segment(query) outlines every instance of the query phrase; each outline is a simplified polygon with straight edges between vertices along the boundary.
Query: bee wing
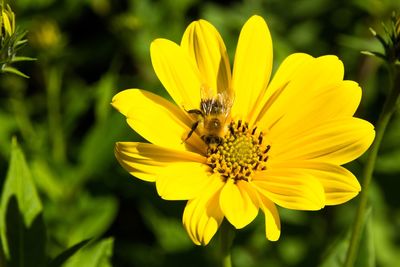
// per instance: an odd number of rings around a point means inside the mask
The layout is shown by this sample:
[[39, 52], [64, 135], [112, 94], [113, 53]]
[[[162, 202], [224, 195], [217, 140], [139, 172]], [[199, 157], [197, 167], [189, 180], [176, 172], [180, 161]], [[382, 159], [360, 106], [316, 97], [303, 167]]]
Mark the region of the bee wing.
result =
[[203, 85], [202, 85], [200, 89], [201, 104], [201, 108], [205, 114], [211, 114], [212, 112], [213, 107], [215, 104], [216, 98], [215, 100], [215, 95], [214, 91], [210, 87]]
[[233, 104], [234, 98], [233, 90], [220, 90], [219, 92], [215, 92], [212, 88], [206, 86], [202, 86], [200, 91], [200, 95], [202, 100], [201, 103], [201, 107], [205, 114], [213, 114], [217, 113], [220, 114], [224, 114], [226, 118], [229, 114]]
[[226, 90], [221, 92], [220, 91], [217, 95], [217, 98], [218, 100], [221, 104], [221, 113], [225, 115], [227, 118], [230, 113], [234, 100], [234, 94], [232, 90]]

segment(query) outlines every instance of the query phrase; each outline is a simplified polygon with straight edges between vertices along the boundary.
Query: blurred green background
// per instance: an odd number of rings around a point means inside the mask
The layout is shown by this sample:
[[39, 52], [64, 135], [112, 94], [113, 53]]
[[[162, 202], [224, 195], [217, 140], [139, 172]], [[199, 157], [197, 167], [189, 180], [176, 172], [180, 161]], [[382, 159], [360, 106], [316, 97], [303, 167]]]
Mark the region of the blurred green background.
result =
[[[34, 0], [8, 1], [16, 15], [17, 26], [28, 31], [28, 45], [21, 50], [21, 54], [37, 58], [36, 62], [27, 62], [15, 65], [31, 78], [26, 79], [10, 74], [0, 75], [0, 190], [4, 184], [10, 159], [12, 136], [16, 136], [25, 156], [43, 207], [42, 212], [47, 234], [46, 255], [51, 258], [80, 241], [90, 238], [96, 238], [64, 264], [67, 266], [216, 266], [218, 234], [208, 247], [196, 247], [189, 239], [181, 223], [184, 202], [167, 202], [158, 198], [154, 185], [133, 178], [119, 166], [112, 152], [115, 141], [136, 141], [142, 139], [128, 127], [123, 116], [110, 107], [112, 95], [126, 88], [143, 88], [167, 97], [151, 66], [149, 48], [152, 39], [162, 37], [179, 42], [186, 27], [191, 21], [201, 18], [207, 19], [217, 27], [225, 41], [231, 58], [233, 57], [240, 28], [251, 15], [258, 14], [264, 17], [271, 31], [274, 47], [274, 69], [291, 52], [305, 52], [315, 56], [335, 53], [345, 64], [346, 78], [359, 82], [363, 89], [363, 98], [357, 116], [375, 123], [388, 88], [387, 73], [380, 60], [362, 55], [361, 50], [380, 51], [380, 47], [370, 34], [369, 26], [382, 33], [381, 21], [388, 21], [393, 10], [400, 11], [400, 0], [254, 0], [240, 1], [182, 0]], [[330, 249], [346, 234], [353, 218], [358, 198], [340, 206], [328, 207], [318, 212], [305, 212], [280, 209], [283, 234], [278, 242], [270, 243], [265, 238], [262, 212], [251, 225], [237, 232], [233, 250], [233, 266], [321, 266], [336, 266], [334, 260], [328, 263]], [[376, 266], [398, 266], [400, 258], [400, 199], [398, 193], [400, 182], [400, 118], [398, 112], [390, 125], [381, 149], [371, 192], [371, 218], [368, 228], [374, 241], [368, 248], [368, 254], [375, 250]], [[362, 158], [346, 166], [361, 179], [359, 174], [364, 162]]]

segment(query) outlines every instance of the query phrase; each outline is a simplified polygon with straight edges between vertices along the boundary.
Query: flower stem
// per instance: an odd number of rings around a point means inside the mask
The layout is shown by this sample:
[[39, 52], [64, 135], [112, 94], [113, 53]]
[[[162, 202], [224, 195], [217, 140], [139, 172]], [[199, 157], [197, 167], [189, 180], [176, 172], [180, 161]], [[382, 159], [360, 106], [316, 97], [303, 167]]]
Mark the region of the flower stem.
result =
[[346, 267], [353, 267], [356, 259], [362, 232], [365, 215], [367, 209], [368, 193], [369, 186], [371, 181], [375, 163], [381, 142], [390, 119], [396, 109], [396, 105], [398, 101], [400, 90], [400, 70], [395, 66], [391, 66], [390, 69], [391, 79], [392, 83], [391, 90], [386, 100], [376, 125], [376, 137], [370, 149], [364, 169], [363, 174], [364, 179], [362, 182], [362, 190], [360, 196], [359, 203], [354, 223], [353, 224], [351, 237], [344, 265]]
[[61, 163], [65, 161], [66, 155], [65, 149], [64, 134], [61, 122], [62, 122], [60, 106], [60, 91], [62, 79], [62, 70], [58, 67], [53, 67], [48, 71], [46, 79], [47, 81], [46, 87], [47, 91], [47, 101], [48, 115], [49, 131], [51, 140], [52, 150], [52, 154], [53, 158], [56, 162]]
[[234, 235], [234, 231], [233, 227], [229, 222], [225, 221], [224, 220], [220, 228], [220, 250], [221, 266], [224, 267], [232, 267], [231, 254], [231, 247], [233, 243]]

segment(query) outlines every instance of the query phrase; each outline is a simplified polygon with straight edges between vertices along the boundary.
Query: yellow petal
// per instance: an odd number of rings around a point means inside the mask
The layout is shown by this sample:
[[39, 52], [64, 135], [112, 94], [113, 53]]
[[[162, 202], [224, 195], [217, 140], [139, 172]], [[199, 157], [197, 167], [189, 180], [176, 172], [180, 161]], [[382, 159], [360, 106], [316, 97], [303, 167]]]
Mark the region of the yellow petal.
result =
[[250, 120], [251, 126], [256, 121], [260, 121], [263, 116], [270, 106], [279, 95], [286, 86], [293, 78], [297, 73], [303, 69], [305, 65], [310, 63], [314, 59], [312, 56], [302, 53], [295, 53], [290, 55], [283, 61], [279, 67], [261, 100], [257, 105], [254, 112], [254, 116]]
[[259, 98], [264, 93], [271, 74], [273, 56], [271, 36], [267, 25], [263, 18], [259, 16], [252, 16], [245, 24], [242, 29], [239, 38], [234, 63], [232, 82], [232, 86], [235, 91], [235, 102], [232, 109], [233, 116], [239, 116], [248, 120], [251, 116], [252, 111]]
[[5, 31], [6, 32], [7, 32], [10, 37], [13, 33], [13, 29], [10, 22], [10, 19], [7, 13], [3, 10], [2, 11], [2, 18], [3, 24]]
[[195, 162], [184, 162], [176, 163], [176, 162], [165, 167], [158, 175], [156, 182], [157, 193], [165, 200], [185, 200], [192, 199], [198, 196], [209, 182], [211, 176], [207, 174], [209, 167], [203, 163]]
[[224, 217], [219, 205], [219, 196], [221, 188], [224, 184], [219, 177], [212, 177], [215, 179], [210, 179], [209, 183], [200, 195], [196, 198], [188, 201], [183, 214], [183, 224], [193, 242], [198, 245], [207, 245], [210, 241], [217, 231]]
[[193, 63], [188, 54], [179, 46], [173, 42], [165, 39], [157, 39], [152, 42], [150, 49], [153, 67], [159, 79], [177, 105], [186, 109], [194, 109], [199, 107], [200, 103], [200, 97], [201, 79], [200, 74], [197, 68]]
[[181, 47], [186, 50], [197, 66], [200, 72], [202, 79], [202, 83], [206, 85], [216, 93], [219, 91], [226, 90], [230, 88], [231, 73], [229, 60], [225, 45], [220, 35], [213, 25], [204, 20], [200, 20], [191, 23], [186, 30], [182, 38]]
[[278, 211], [275, 204], [270, 200], [263, 195], [262, 194], [258, 194], [260, 207], [263, 211], [265, 215], [265, 226], [266, 238], [271, 241], [276, 241], [279, 239], [281, 230], [280, 219]]
[[351, 118], [334, 119], [316, 127], [307, 130], [295, 135], [290, 138], [276, 138], [270, 150], [271, 160], [282, 162], [290, 160], [315, 160], [340, 165], [347, 163], [361, 156], [369, 147], [374, 139], [375, 133], [373, 125], [366, 121], [361, 119], [351, 117]]
[[343, 167], [323, 162], [307, 161], [296, 161], [292, 162], [287, 162], [271, 166], [272, 167], [278, 167], [292, 169], [296, 169], [296, 171], [302, 172], [310, 174], [320, 181], [324, 188], [326, 201], [326, 205], [336, 205], [341, 204], [355, 197], [360, 192], [361, 188], [357, 178], [349, 171]]
[[282, 139], [287, 138], [307, 129], [313, 128], [317, 125], [336, 118], [349, 117], [353, 116], [361, 100], [361, 89], [358, 84], [352, 81], [341, 81], [330, 86], [324, 87], [309, 94], [300, 101], [296, 101], [291, 105], [290, 110], [292, 112], [287, 112], [272, 128], [268, 137], [271, 140], [278, 138]]
[[324, 189], [318, 180], [305, 172], [283, 168], [271, 168], [257, 174], [254, 178], [252, 182], [257, 189], [258, 192], [278, 205], [289, 209], [302, 210], [318, 210], [324, 207], [325, 203]]
[[[300, 68], [299, 68], [291, 79], [280, 85], [279, 89], [275, 93], [267, 102], [259, 115], [259, 125], [265, 129], [272, 130], [272, 127], [278, 123], [286, 114], [298, 112], [297, 107], [293, 107], [295, 103], [301, 104], [305, 106], [313, 104], [314, 103], [309, 103], [310, 95], [314, 95], [321, 91], [321, 88], [331, 87], [339, 82], [343, 80], [343, 63], [335, 56], [324, 56], [314, 59], [306, 59], [304, 65]], [[280, 71], [285, 72], [286, 70], [282, 68]], [[289, 68], [289, 72], [291, 72], [292, 68]]]
[[168, 148], [180, 150], [187, 150], [189, 147], [191, 150], [204, 151], [204, 144], [198, 135], [195, 133], [185, 142], [183, 142], [188, 134], [193, 123], [183, 111], [175, 105], [163, 98], [157, 95], [147, 91], [136, 89], [129, 89], [121, 92], [113, 97], [112, 104], [117, 110], [127, 117], [127, 122], [134, 130], [151, 143]]
[[243, 228], [244, 227], [254, 220], [258, 213], [258, 203], [256, 193], [252, 187], [248, 185], [248, 182], [243, 181], [239, 181], [234, 183], [233, 179], [229, 179], [226, 183], [221, 192], [220, 199], [220, 205], [223, 212], [228, 221], [237, 229]]
[[196, 153], [185, 151], [181, 151], [165, 148], [152, 144], [133, 142], [118, 142], [115, 146], [115, 154], [117, 159], [123, 168], [129, 172], [129, 173], [138, 178], [147, 181], [154, 182], [160, 173], [164, 171], [165, 167], [175, 163], [192, 162], [204, 163], [206, 158]]

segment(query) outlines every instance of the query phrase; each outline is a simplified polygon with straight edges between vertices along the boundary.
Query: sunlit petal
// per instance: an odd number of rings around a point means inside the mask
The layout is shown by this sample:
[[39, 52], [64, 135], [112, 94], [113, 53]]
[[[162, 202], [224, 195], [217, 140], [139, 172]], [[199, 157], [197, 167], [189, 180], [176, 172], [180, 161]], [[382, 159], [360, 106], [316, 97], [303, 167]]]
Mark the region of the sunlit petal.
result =
[[245, 24], [241, 31], [236, 51], [235, 56], [232, 80], [232, 86], [235, 91], [235, 102], [232, 109], [232, 113], [234, 117], [250, 118], [252, 114], [255, 105], [264, 92], [271, 75], [273, 55], [272, 50], [272, 41], [268, 27], [264, 19], [259, 16], [252, 16]]
[[[303, 105], [310, 105], [310, 96], [317, 94], [324, 88], [329, 87], [343, 80], [343, 63], [335, 56], [325, 56], [313, 59], [306, 57], [299, 56], [295, 58], [302, 67], [297, 69], [297, 70], [293, 76], [290, 75], [292, 69], [289, 69], [289, 73], [285, 74], [286, 70], [282, 69], [283, 74], [278, 77], [285, 77], [291, 79], [286, 81], [280, 79], [282, 83], [276, 83], [278, 84], [276, 92], [265, 102], [265, 106], [262, 110], [261, 114], [259, 114], [258, 125], [261, 125], [264, 129], [272, 131], [273, 127], [279, 123], [282, 118], [288, 114], [297, 112], [297, 107], [296, 103]], [[271, 83], [274, 84], [274, 79]], [[267, 92], [270, 90], [268, 87]]]
[[265, 217], [265, 231], [267, 239], [271, 241], [276, 241], [279, 239], [281, 230], [280, 219], [278, 211], [275, 204], [270, 200], [267, 198], [262, 194], [258, 194], [259, 198], [259, 203], [260, 207], [264, 213]]
[[199, 154], [187, 151], [182, 151], [165, 148], [156, 145], [136, 142], [117, 142], [115, 148], [115, 155], [122, 167], [134, 176], [146, 181], [155, 182], [159, 174], [163, 172], [166, 167], [176, 163], [178, 164], [187, 162], [200, 163], [205, 163], [205, 158]]
[[218, 177], [214, 177], [214, 179], [210, 179], [210, 182], [200, 196], [194, 199], [188, 201], [183, 214], [183, 223], [190, 237], [195, 244], [200, 245], [207, 245], [210, 241], [217, 231], [224, 217], [219, 204], [219, 197], [220, 191], [224, 184]]
[[287, 138], [287, 139], [300, 133], [306, 129], [311, 129], [330, 120], [338, 118], [348, 118], [353, 116], [361, 100], [361, 89], [358, 84], [352, 81], [341, 81], [328, 86], [324, 87], [307, 95], [307, 97], [302, 100], [308, 103], [313, 103], [312, 105], [308, 105], [300, 101], [295, 101], [291, 107], [291, 111], [286, 114], [273, 126], [273, 130], [268, 137], [270, 140]]
[[200, 20], [191, 23], [186, 30], [182, 38], [181, 45], [183, 49], [187, 51], [197, 66], [200, 72], [203, 84], [216, 92], [219, 91], [228, 89], [230, 87], [231, 73], [229, 60], [225, 45], [220, 35], [213, 25], [204, 20]]
[[164, 39], [157, 39], [152, 42], [150, 49], [153, 67], [160, 81], [178, 106], [188, 109], [198, 108], [200, 101], [200, 95], [199, 91], [201, 87], [202, 83], [200, 74], [197, 68], [193, 63], [188, 54], [178, 45], [171, 41]]
[[326, 205], [337, 205], [348, 201], [356, 196], [360, 192], [361, 188], [357, 178], [348, 170], [340, 166], [323, 162], [309, 161], [295, 161], [291, 162], [284, 162], [272, 167], [295, 169], [297, 171], [309, 174], [318, 179], [324, 188], [326, 201]]
[[180, 108], [163, 98], [157, 95], [147, 91], [136, 89], [128, 89], [119, 93], [113, 98], [112, 105], [124, 115], [127, 117], [127, 121], [130, 126], [143, 137], [151, 143], [165, 147], [185, 151], [189, 145], [193, 150], [204, 151], [204, 144], [196, 133], [185, 142], [183, 142], [190, 130], [192, 122]]
[[252, 182], [257, 189], [259, 193], [263, 195], [278, 205], [289, 209], [302, 210], [319, 210], [325, 206], [325, 200], [324, 189], [319, 181], [309, 174], [299, 171], [282, 168], [273, 168], [273, 169], [262, 172], [255, 176]]
[[357, 118], [349, 117], [348, 118], [336, 119], [323, 124], [300, 133], [290, 139], [283, 139], [277, 138], [274, 142], [271, 149], [271, 159], [282, 162], [283, 161], [295, 160], [299, 159], [308, 160], [312, 159], [329, 163], [341, 165], [353, 160], [363, 154], [370, 146], [374, 138], [375, 134], [373, 125], [366, 121]]
[[239, 181], [236, 183], [231, 179], [226, 182], [226, 183], [221, 192], [220, 198], [219, 200], [221, 208], [224, 214], [227, 219], [235, 228], [239, 229], [244, 227], [254, 220], [258, 213], [258, 205], [256, 196], [255, 192], [252, 187], [248, 185], [248, 183], [243, 181]]
[[175, 162], [165, 167], [158, 175], [156, 182], [157, 193], [165, 200], [185, 200], [192, 199], [198, 196], [209, 182], [212, 176], [207, 174], [209, 167], [203, 163], [193, 162], [183, 162], [179, 163]]

